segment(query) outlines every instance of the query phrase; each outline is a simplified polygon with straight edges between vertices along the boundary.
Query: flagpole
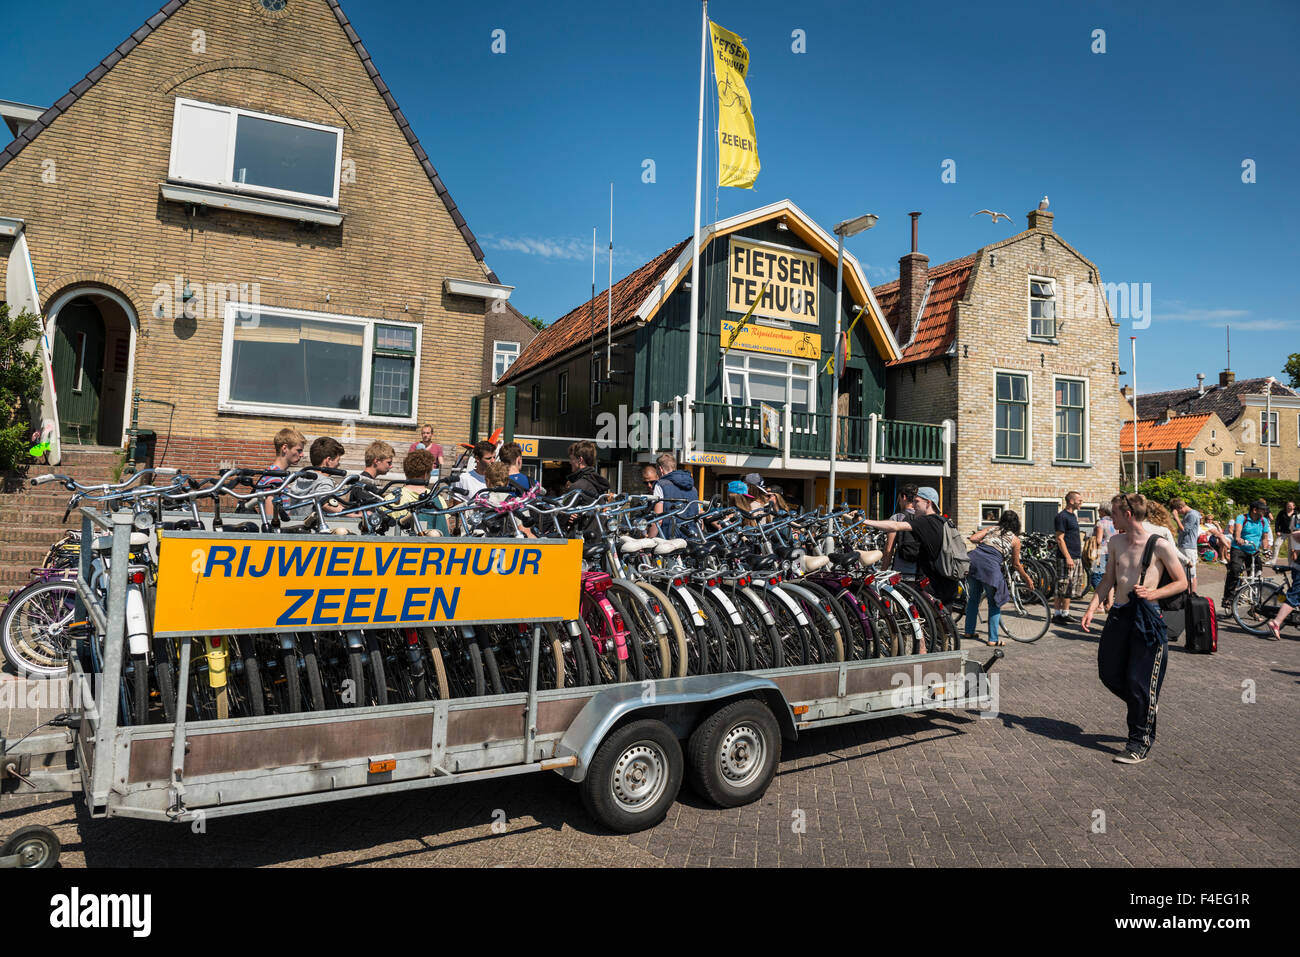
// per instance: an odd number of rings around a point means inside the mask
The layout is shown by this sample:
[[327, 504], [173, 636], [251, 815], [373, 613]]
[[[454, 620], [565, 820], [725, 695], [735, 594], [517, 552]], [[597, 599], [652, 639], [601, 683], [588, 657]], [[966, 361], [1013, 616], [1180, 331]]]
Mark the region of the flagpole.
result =
[[1131, 352], [1133, 395], [1133, 426], [1134, 458], [1134, 493], [1138, 490], [1139, 480], [1138, 425], [1138, 405], [1136, 363], [1136, 336], [1131, 336]]
[[689, 453], [694, 437], [691, 433], [692, 409], [697, 393], [698, 365], [698, 322], [700, 278], [699, 271], [700, 219], [702, 191], [702, 158], [703, 152], [706, 56], [708, 28], [707, 0], [703, 0], [697, 142], [697, 159], [695, 185], [694, 220], [692, 252], [688, 358], [688, 390], [683, 424], [684, 452]]

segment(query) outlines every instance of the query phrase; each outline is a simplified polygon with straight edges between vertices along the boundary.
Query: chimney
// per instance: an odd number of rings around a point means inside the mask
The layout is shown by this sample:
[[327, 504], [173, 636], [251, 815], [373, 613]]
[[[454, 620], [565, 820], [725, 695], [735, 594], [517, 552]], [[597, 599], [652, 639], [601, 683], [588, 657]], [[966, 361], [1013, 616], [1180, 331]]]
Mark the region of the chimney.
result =
[[1163, 411], [1160, 424], [1168, 424], [1177, 414], [1175, 410], [1171, 407], [1166, 407]]
[[1219, 388], [1225, 388], [1235, 383], [1235, 373], [1229, 369], [1224, 369], [1219, 376]]
[[1198, 397], [1205, 395], [1205, 390], [1204, 381], [1206, 377], [1203, 373], [1197, 373], [1196, 377], [1198, 381]]
[[900, 280], [899, 293], [899, 326], [897, 334], [900, 346], [911, 340], [918, 310], [922, 301], [928, 280], [928, 257], [918, 252], [918, 220], [921, 212], [911, 212], [912, 226], [912, 239], [911, 252], [899, 259]]
[[1119, 390], [1125, 402], [1124, 421], [1130, 420], [1136, 418], [1135, 414], [1132, 389], [1127, 385], [1123, 385]]
[[1038, 208], [1030, 211], [1027, 215], [1028, 228], [1032, 230], [1042, 230], [1046, 232], [1053, 232], [1053, 224], [1054, 214], [1046, 209]]

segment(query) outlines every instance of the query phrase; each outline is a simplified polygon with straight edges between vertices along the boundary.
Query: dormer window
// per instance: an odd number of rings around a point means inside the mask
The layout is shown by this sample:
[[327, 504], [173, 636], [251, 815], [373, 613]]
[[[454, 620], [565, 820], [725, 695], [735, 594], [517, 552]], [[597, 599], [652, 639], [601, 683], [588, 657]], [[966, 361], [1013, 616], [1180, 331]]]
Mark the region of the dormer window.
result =
[[277, 116], [180, 98], [176, 100], [168, 177], [171, 181], [304, 203], [337, 207], [343, 129]]
[[1030, 329], [1029, 334], [1031, 338], [1042, 339], [1055, 339], [1057, 334], [1055, 285], [1052, 279], [1031, 276], [1029, 282], [1030, 304], [1029, 302]]

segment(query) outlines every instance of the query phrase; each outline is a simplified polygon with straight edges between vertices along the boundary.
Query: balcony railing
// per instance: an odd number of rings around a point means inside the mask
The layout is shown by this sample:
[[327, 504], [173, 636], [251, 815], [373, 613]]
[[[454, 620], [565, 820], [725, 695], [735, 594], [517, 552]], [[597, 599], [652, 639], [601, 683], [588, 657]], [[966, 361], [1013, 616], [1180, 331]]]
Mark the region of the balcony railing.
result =
[[[872, 462], [871, 429], [875, 422], [874, 461], [878, 463], [936, 466], [945, 465], [944, 430], [942, 425], [856, 416], [840, 416], [838, 426], [838, 459], [850, 461]], [[777, 437], [778, 449], [761, 442], [761, 411], [759, 407], [696, 401], [697, 431], [693, 445], [701, 451], [747, 454], [780, 454], [784, 451], [786, 438], [782, 431]], [[829, 414], [790, 411], [788, 419], [789, 437], [788, 453], [791, 458], [829, 458], [831, 422]], [[787, 427], [783, 415], [782, 430]]]

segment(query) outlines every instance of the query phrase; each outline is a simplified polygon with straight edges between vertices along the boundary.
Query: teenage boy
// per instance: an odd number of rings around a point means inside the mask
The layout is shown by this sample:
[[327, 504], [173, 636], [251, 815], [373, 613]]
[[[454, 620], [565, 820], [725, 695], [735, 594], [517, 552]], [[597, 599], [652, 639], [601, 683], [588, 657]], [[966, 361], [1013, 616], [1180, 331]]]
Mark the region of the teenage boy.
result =
[[473, 467], [463, 472], [457, 484], [457, 489], [466, 500], [473, 498], [480, 491], [486, 487], [485, 475], [487, 466], [496, 461], [496, 446], [491, 442], [484, 440], [475, 444], [474, 449], [475, 462]]
[[1226, 618], [1230, 611], [1233, 597], [1241, 574], [1248, 562], [1254, 562], [1261, 553], [1267, 554], [1271, 544], [1271, 527], [1266, 515], [1267, 503], [1263, 498], [1252, 503], [1247, 512], [1237, 515], [1230, 529], [1232, 543], [1223, 596], [1224, 609], [1220, 610]]
[[[313, 468], [337, 469], [344, 453], [344, 446], [332, 437], [322, 436], [312, 442], [309, 452], [310, 461]], [[295, 495], [304, 496], [337, 485], [336, 477], [318, 473], [313, 476], [299, 475], [295, 480], [291, 490]], [[308, 502], [298, 502], [287, 509], [290, 513], [304, 518], [314, 512], [314, 507]], [[324, 501], [322, 508], [326, 514], [334, 514], [343, 510], [343, 505], [333, 499]]]
[[[295, 428], [287, 427], [278, 431], [273, 438], [273, 444], [275, 451], [275, 460], [267, 467], [269, 470], [290, 471], [301, 460], [306, 444], [305, 437]], [[257, 483], [257, 488], [278, 487], [284, 482], [284, 478], [276, 476], [263, 476]], [[264, 521], [270, 522], [271, 512], [266, 499], [260, 504]]]
[[[677, 538], [684, 532], [693, 532], [696, 524], [688, 521], [701, 513], [698, 491], [689, 472], [679, 468], [675, 456], [665, 451], [656, 458], [659, 479], [654, 486], [655, 508], [656, 515], [666, 515], [656, 529], [666, 538]], [[746, 477], [747, 483], [750, 478], [759, 480], [754, 485], [761, 485], [761, 477], [754, 473]]]
[[[1083, 617], [1082, 628], [1088, 632], [1099, 604], [1114, 590], [1114, 603], [1100, 637], [1098, 649], [1098, 674], [1105, 687], [1127, 704], [1128, 739], [1123, 751], [1112, 759], [1119, 764], [1136, 764], [1145, 760], [1154, 741], [1159, 694], [1168, 660], [1168, 633], [1157, 601], [1186, 590], [1187, 579], [1175, 547], [1168, 539], [1154, 535], [1153, 554], [1145, 575], [1141, 575], [1143, 559], [1151, 534], [1142, 522], [1146, 516], [1146, 500], [1141, 494], [1117, 495], [1112, 501], [1112, 516], [1118, 533], [1111, 538], [1106, 572]], [[1167, 585], [1158, 586], [1163, 572], [1172, 579]]]
[[1069, 491], [1064, 498], [1065, 507], [1057, 514], [1054, 525], [1055, 530], [1057, 585], [1052, 618], [1053, 623], [1068, 624], [1074, 621], [1070, 615], [1071, 597], [1081, 581], [1083, 568], [1081, 559], [1082, 543], [1076, 514], [1082, 501], [1082, 494], [1076, 491]]
[[[891, 532], [887, 539], [882, 562], [882, 568], [892, 569], [909, 578], [915, 577], [917, 568], [914, 557], [905, 559], [900, 552], [906, 548], [910, 557], [915, 553], [915, 541], [909, 538], [907, 533]], [[890, 521], [905, 522], [914, 512], [914, 500], [919, 487], [914, 483], [906, 483], [900, 488], [896, 512], [890, 516]]]
[[530, 478], [522, 472], [522, 465], [523, 449], [518, 443], [512, 442], [503, 446], [499, 452], [497, 460], [508, 467], [508, 481], [519, 489], [519, 493], [527, 493], [534, 483]]

